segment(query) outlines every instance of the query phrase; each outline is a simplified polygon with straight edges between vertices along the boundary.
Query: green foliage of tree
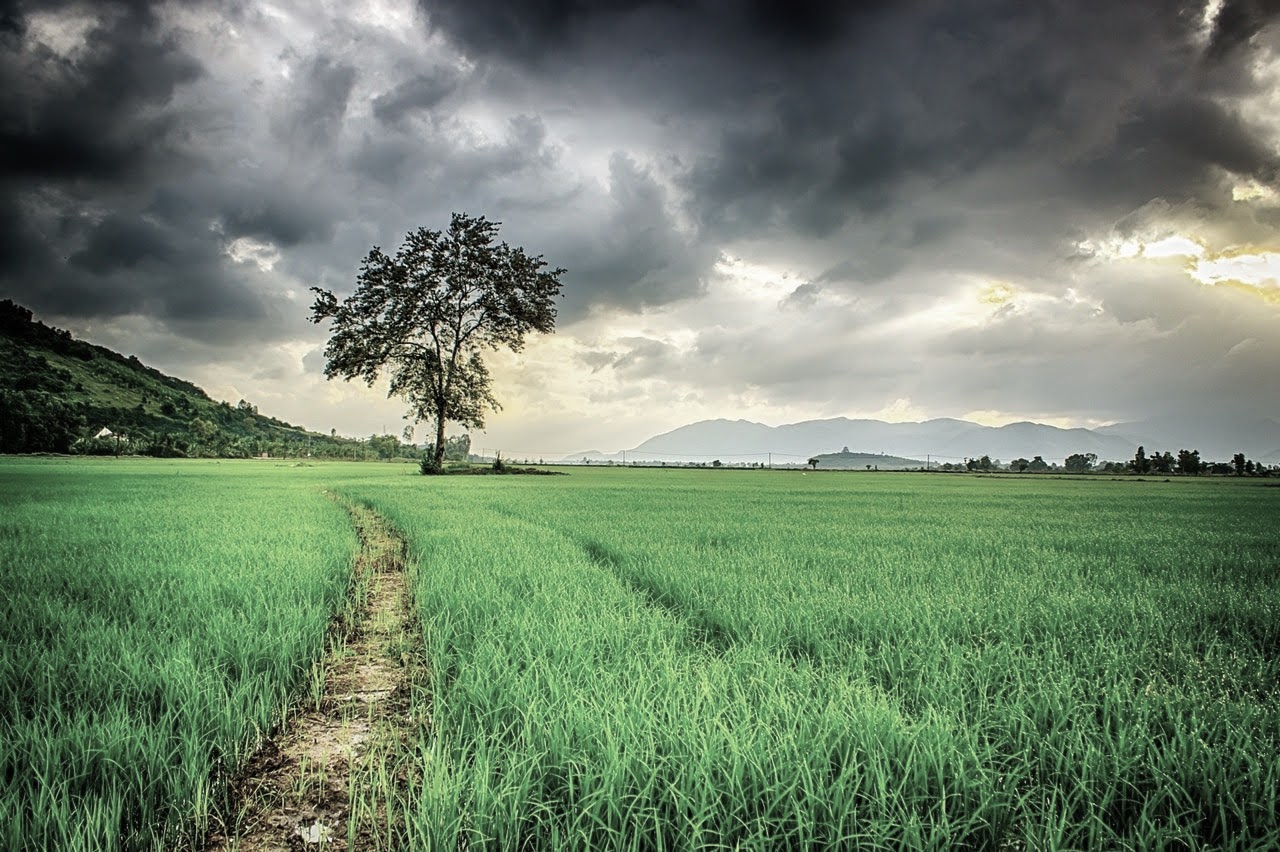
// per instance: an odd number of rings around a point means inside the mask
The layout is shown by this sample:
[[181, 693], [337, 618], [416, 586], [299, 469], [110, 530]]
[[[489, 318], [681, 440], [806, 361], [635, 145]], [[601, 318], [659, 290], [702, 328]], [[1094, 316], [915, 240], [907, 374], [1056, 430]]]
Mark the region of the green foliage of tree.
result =
[[1010, 462], [1010, 470], [1020, 473], [1025, 472], [1028, 468], [1030, 464], [1030, 461], [1024, 458], [1019, 458]]
[[218, 428], [216, 424], [203, 418], [197, 417], [190, 421], [189, 426], [189, 430], [192, 435], [201, 440], [207, 441], [213, 438], [218, 432]]
[[0, 389], [0, 450], [18, 453], [41, 452], [68, 453], [85, 428], [84, 421], [75, 408], [53, 394], [38, 390], [16, 390]]
[[1068, 472], [1077, 473], [1082, 473], [1090, 471], [1098, 459], [1096, 453], [1076, 453], [1067, 457], [1064, 461], [1064, 467]]
[[412, 448], [404, 446], [396, 435], [371, 435], [366, 442], [369, 448], [379, 459], [386, 460], [401, 457], [407, 457], [412, 452]]
[[[471, 440], [469, 434], [464, 434], [450, 437], [445, 440], [444, 461], [466, 461], [470, 456]], [[435, 458], [435, 445], [432, 443], [427, 445], [426, 454], [431, 460]]]
[[499, 408], [481, 352], [504, 348], [519, 352], [528, 332], [552, 333], [563, 269], [548, 270], [545, 260], [496, 240], [499, 223], [455, 212], [447, 232], [420, 228], [409, 233], [393, 257], [374, 247], [364, 259], [354, 293], [340, 303], [334, 293], [316, 287], [311, 322], [333, 321], [326, 350], [326, 378], [362, 379], [371, 386], [384, 372], [390, 377], [390, 395], [402, 397], [409, 405], [408, 418], [415, 422], [434, 421], [437, 431], [431, 468], [438, 472], [443, 468], [446, 423], [455, 422], [470, 428], [483, 428], [485, 412]]
[[994, 469], [995, 465], [989, 455], [985, 455], [980, 458], [974, 459], [967, 459], [965, 463], [966, 469], [970, 471], [981, 471], [988, 472]]
[[1177, 458], [1177, 466], [1180, 473], [1191, 475], [1197, 475], [1201, 472], [1202, 464], [1198, 450], [1192, 450], [1180, 449]]
[[1027, 470], [1033, 472], [1043, 472], [1049, 470], [1049, 464], [1043, 460], [1041, 456], [1037, 455], [1027, 464]]
[[1141, 444], [1137, 449], [1135, 457], [1129, 464], [1131, 469], [1136, 473], [1142, 474], [1150, 472], [1152, 468], [1152, 462], [1146, 456], [1144, 447]]

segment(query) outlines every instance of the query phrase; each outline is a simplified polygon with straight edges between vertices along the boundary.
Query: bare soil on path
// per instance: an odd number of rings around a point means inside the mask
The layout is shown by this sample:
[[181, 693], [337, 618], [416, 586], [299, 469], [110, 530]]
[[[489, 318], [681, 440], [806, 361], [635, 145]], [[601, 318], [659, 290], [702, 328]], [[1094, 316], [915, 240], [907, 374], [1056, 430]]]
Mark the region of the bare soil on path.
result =
[[205, 849], [261, 852], [269, 850], [394, 849], [403, 844], [403, 795], [413, 772], [408, 746], [418, 740], [429, 719], [413, 717], [413, 708], [428, 705], [410, 700], [414, 690], [424, 689], [427, 677], [419, 629], [405, 575], [405, 543], [383, 519], [365, 506], [349, 505], [360, 540], [347, 607], [335, 619], [325, 660], [312, 672], [313, 688], [294, 709], [281, 730], [262, 745], [230, 787], [230, 812], [214, 816]]

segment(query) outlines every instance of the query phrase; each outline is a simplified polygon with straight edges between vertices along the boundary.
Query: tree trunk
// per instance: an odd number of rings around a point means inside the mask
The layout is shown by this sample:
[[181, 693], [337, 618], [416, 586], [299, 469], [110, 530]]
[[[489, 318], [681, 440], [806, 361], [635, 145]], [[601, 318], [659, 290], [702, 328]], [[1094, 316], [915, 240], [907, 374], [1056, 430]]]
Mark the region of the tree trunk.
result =
[[436, 418], [436, 435], [432, 466], [435, 473], [442, 473], [445, 450], [445, 418], [442, 411], [438, 411]]

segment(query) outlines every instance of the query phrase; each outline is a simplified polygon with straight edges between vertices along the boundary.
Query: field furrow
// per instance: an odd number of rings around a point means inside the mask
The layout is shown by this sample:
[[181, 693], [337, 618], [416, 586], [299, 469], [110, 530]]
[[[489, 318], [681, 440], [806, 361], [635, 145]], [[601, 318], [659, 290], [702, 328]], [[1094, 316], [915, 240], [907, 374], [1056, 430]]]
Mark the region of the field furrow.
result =
[[210, 835], [206, 848], [261, 852], [315, 845], [322, 849], [336, 843], [352, 850], [400, 849], [404, 841], [404, 795], [410, 778], [418, 773], [410, 758], [410, 748], [426, 735], [429, 717], [412, 712], [411, 692], [423, 688], [425, 672], [420, 633], [406, 577], [404, 540], [381, 518], [364, 506], [348, 505], [360, 541], [347, 602], [334, 620], [327, 655], [314, 665], [311, 690], [289, 716], [288, 723], [263, 744], [233, 784], [232, 807], [223, 816], [223, 825]]

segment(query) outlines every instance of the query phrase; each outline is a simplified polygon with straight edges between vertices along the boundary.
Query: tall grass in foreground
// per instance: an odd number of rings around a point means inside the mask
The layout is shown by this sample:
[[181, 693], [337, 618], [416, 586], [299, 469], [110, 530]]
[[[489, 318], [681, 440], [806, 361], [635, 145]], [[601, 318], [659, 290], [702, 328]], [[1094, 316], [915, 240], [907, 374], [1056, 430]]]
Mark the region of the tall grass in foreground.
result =
[[456, 480], [363, 493], [407, 533], [420, 566], [418, 597], [435, 677], [434, 739], [422, 745], [423, 782], [411, 803], [418, 848], [831, 848], [1256, 848], [1280, 843], [1280, 548], [1274, 530], [1280, 494], [1231, 483], [1157, 483], [749, 473], [613, 471], [531, 482]]
[[222, 772], [233, 769], [262, 733], [273, 725], [321, 649], [327, 622], [344, 595], [355, 539], [344, 513], [314, 486], [266, 465], [79, 461], [73, 466], [11, 460], [0, 464], [0, 844], [4, 849], [166, 849], [203, 828]]

